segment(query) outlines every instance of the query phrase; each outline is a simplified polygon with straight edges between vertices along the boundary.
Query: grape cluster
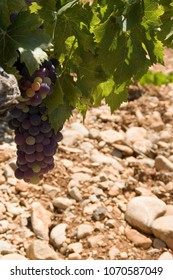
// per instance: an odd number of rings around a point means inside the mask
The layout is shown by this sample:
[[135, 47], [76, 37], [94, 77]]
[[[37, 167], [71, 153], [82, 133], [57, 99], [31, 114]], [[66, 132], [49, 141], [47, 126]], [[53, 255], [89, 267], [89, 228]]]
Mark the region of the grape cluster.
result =
[[22, 77], [18, 82], [21, 93], [18, 104], [11, 111], [11, 115], [12, 117], [9, 123], [10, 128], [15, 130], [15, 142], [17, 145], [17, 168], [15, 172], [16, 178], [23, 179], [28, 182], [34, 183], [38, 183], [44, 174], [46, 173], [54, 167], [54, 155], [58, 146], [57, 142], [62, 139], [62, 135], [59, 130], [56, 134], [50, 125], [48, 117], [47, 109], [42, 102], [44, 98], [51, 94], [53, 86], [57, 79], [56, 75], [55, 68], [51, 61], [45, 61], [38, 71], [37, 69], [31, 77], [28, 71], [23, 64], [20, 70]]

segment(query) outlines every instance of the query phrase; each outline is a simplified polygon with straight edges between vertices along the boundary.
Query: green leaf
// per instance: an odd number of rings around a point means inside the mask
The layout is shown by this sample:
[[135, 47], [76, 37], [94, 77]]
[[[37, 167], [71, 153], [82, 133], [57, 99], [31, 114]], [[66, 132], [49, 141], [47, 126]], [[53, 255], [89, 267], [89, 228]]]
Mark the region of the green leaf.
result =
[[[12, 66], [18, 57], [17, 50], [22, 50], [22, 60], [26, 59], [26, 63], [30, 72], [33, 72], [34, 68], [38, 68], [41, 58], [38, 54], [38, 48], [41, 48], [43, 50], [47, 49], [50, 43], [50, 39], [48, 35], [44, 31], [39, 29], [40, 23], [38, 16], [34, 14], [30, 14], [28, 10], [25, 12], [20, 12], [13, 24], [9, 25], [3, 32], [0, 28], [0, 62], [2, 65], [5, 63]], [[45, 58], [45, 53], [44, 56]]]
[[62, 104], [60, 105], [54, 110], [49, 114], [49, 120], [53, 129], [54, 129], [55, 133], [62, 127], [64, 123], [71, 115], [72, 111], [72, 107], [67, 104]]
[[53, 92], [52, 92], [51, 96], [48, 96], [45, 101], [45, 103], [48, 109], [48, 113], [50, 114], [60, 105], [64, 103], [64, 93], [59, 79], [58, 78], [53, 88]]

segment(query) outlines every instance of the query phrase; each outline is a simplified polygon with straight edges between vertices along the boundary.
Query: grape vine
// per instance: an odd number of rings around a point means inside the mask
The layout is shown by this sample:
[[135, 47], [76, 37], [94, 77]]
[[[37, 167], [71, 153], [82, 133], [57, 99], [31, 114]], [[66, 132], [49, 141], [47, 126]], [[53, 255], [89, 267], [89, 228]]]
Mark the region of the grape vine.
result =
[[[48, 167], [53, 166], [51, 161], [46, 166], [42, 166], [38, 163], [42, 157], [41, 153], [49, 157], [47, 148], [59, 132], [65, 121], [71, 116], [74, 107], [85, 116], [87, 109], [94, 105], [98, 107], [103, 99], [109, 105], [112, 113], [122, 102], [128, 100], [127, 88], [133, 81], [138, 80], [147, 72], [149, 67], [155, 63], [163, 63], [163, 53], [164, 47], [173, 47], [173, 4], [171, 0], [108, 0], [39, 0], [35, 1], [13, 0], [2, 0], [0, 4], [0, 64], [6, 72], [14, 74], [18, 81], [21, 92], [21, 96], [18, 104], [12, 112], [13, 118], [10, 124], [15, 130], [16, 135], [15, 139], [19, 148], [18, 152], [16, 177], [28, 180], [41, 176]], [[45, 147], [41, 147], [38, 138], [44, 135]], [[42, 129], [43, 121], [47, 127], [46, 133]], [[36, 152], [38, 156], [32, 165], [32, 160], [36, 157]], [[51, 149], [50, 157], [54, 156]]]

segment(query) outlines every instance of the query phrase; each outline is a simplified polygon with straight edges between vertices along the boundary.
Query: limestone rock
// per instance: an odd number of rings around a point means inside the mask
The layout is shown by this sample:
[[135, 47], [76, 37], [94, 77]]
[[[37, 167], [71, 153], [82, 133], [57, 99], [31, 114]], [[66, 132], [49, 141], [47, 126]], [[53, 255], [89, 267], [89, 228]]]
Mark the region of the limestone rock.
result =
[[54, 206], [61, 209], [65, 209], [71, 206], [74, 202], [74, 200], [62, 197], [58, 197], [54, 199], [52, 203], [53, 203]]
[[166, 243], [169, 248], [173, 250], [173, 215], [169, 215], [167, 216], [163, 216], [154, 220], [152, 224], [152, 231], [154, 235], [158, 238], [162, 240]]
[[127, 205], [125, 216], [126, 221], [133, 227], [134, 227], [146, 233], [152, 233], [151, 226], [154, 220], [159, 217], [163, 215], [166, 211], [166, 205], [163, 201], [159, 199], [154, 197], [150, 197], [140, 196], [141, 197], [136, 197], [131, 199]]
[[7, 254], [1, 257], [0, 256], [0, 260], [27, 260], [27, 258], [19, 254], [15, 253], [11, 254]]
[[173, 163], [170, 161], [165, 157], [161, 155], [160, 155], [156, 157], [155, 162], [155, 167], [157, 171], [161, 171], [165, 172], [163, 171], [172, 172], [173, 170]]
[[125, 234], [128, 239], [133, 242], [136, 247], [140, 247], [145, 249], [149, 249], [150, 248], [152, 244], [152, 240], [149, 238], [148, 238], [142, 234], [137, 231], [138, 230], [130, 229], [126, 228], [125, 230]]
[[37, 237], [43, 239], [48, 240], [49, 238], [49, 228], [51, 221], [51, 213], [50, 213], [38, 202], [33, 202], [31, 208], [31, 221], [33, 230]]
[[94, 229], [92, 225], [85, 223], [80, 225], [79, 225], [77, 229], [77, 238], [80, 239], [81, 239], [89, 235], [93, 232]]
[[32, 260], [57, 260], [58, 258], [57, 254], [56, 253], [48, 244], [44, 243], [44, 241], [38, 240], [34, 240], [29, 246], [26, 253], [28, 258]]
[[53, 245], [55, 248], [59, 248], [63, 243], [64, 242], [66, 241], [66, 232], [67, 224], [63, 223], [57, 225], [51, 230], [50, 235], [50, 240]]

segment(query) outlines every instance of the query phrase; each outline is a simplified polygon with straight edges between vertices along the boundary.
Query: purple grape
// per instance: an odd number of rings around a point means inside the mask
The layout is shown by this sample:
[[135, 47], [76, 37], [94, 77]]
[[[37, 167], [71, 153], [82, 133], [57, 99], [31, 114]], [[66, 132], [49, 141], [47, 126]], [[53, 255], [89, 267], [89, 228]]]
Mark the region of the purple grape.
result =
[[16, 119], [15, 118], [11, 120], [11, 124], [14, 128], [15, 129], [19, 127], [20, 127], [20, 122]]
[[39, 115], [33, 114], [35, 115], [31, 115], [30, 120], [30, 121], [33, 126], [37, 126], [41, 124], [41, 119]]
[[22, 112], [19, 108], [16, 107], [14, 108], [10, 111], [11, 115], [15, 118], [19, 118], [21, 116]]
[[26, 160], [24, 155], [23, 154], [19, 154], [17, 158], [17, 164], [18, 162], [21, 166], [22, 165], [26, 164]]
[[40, 133], [34, 138], [36, 139], [36, 143], [42, 143], [44, 139], [44, 135], [41, 133]]
[[36, 149], [35, 145], [31, 145], [25, 144], [24, 147], [24, 152], [27, 154], [33, 154], [34, 153]]
[[48, 138], [44, 138], [43, 143], [42, 141], [43, 145], [49, 145], [50, 143], [50, 139]]
[[55, 152], [51, 145], [45, 145], [43, 149], [43, 151], [46, 157], [47, 156], [53, 156]]
[[29, 119], [25, 119], [22, 124], [22, 127], [27, 130], [28, 129], [31, 127], [31, 123]]
[[39, 108], [38, 107], [30, 106], [30, 108], [29, 112], [31, 115], [36, 114], [38, 114], [39, 110]]
[[35, 96], [31, 98], [31, 105], [34, 106], [39, 106], [37, 105], [41, 104], [42, 100], [42, 97], [38, 94], [37, 93], [34, 95]]
[[19, 145], [23, 145], [25, 142], [25, 137], [21, 134], [17, 134], [14, 139], [16, 144]]
[[19, 116], [21, 117], [18, 117], [18, 120], [21, 122], [25, 121], [24, 120], [28, 118], [28, 113], [21, 112], [23, 113]]
[[26, 161], [29, 162], [35, 162], [36, 159], [35, 154], [26, 154], [25, 157]]
[[43, 144], [41, 143], [37, 143], [36, 142], [35, 147], [36, 152], [42, 152], [43, 150]]
[[15, 177], [18, 179], [23, 179], [24, 177], [24, 172], [22, 172], [18, 167], [15, 171]]
[[39, 164], [41, 168], [46, 168], [47, 167], [47, 163], [43, 162], [45, 161], [40, 161]]
[[27, 164], [23, 165], [19, 165], [17, 166], [21, 169], [20, 170], [24, 172], [28, 170], [29, 168]]
[[37, 161], [41, 161], [44, 160], [44, 154], [41, 152], [36, 152], [35, 155]]
[[49, 133], [47, 132], [51, 131], [51, 127], [49, 123], [46, 121], [44, 123], [43, 121], [40, 127], [40, 131], [44, 133]]
[[50, 88], [46, 83], [42, 83], [40, 86], [40, 88], [39, 93], [42, 94], [43, 93], [44, 94], [48, 94], [50, 90]]
[[57, 142], [61, 141], [63, 138], [63, 137], [62, 133], [58, 131], [56, 134], [54, 134], [52, 138]]
[[44, 162], [48, 164], [50, 164], [54, 162], [54, 160], [52, 156], [47, 156], [44, 158]]
[[24, 174], [24, 178], [29, 179], [31, 179], [34, 175], [34, 173], [32, 169], [29, 169], [25, 171]]
[[39, 127], [37, 126], [31, 126], [29, 130], [29, 134], [32, 136], [37, 136], [39, 133]]

